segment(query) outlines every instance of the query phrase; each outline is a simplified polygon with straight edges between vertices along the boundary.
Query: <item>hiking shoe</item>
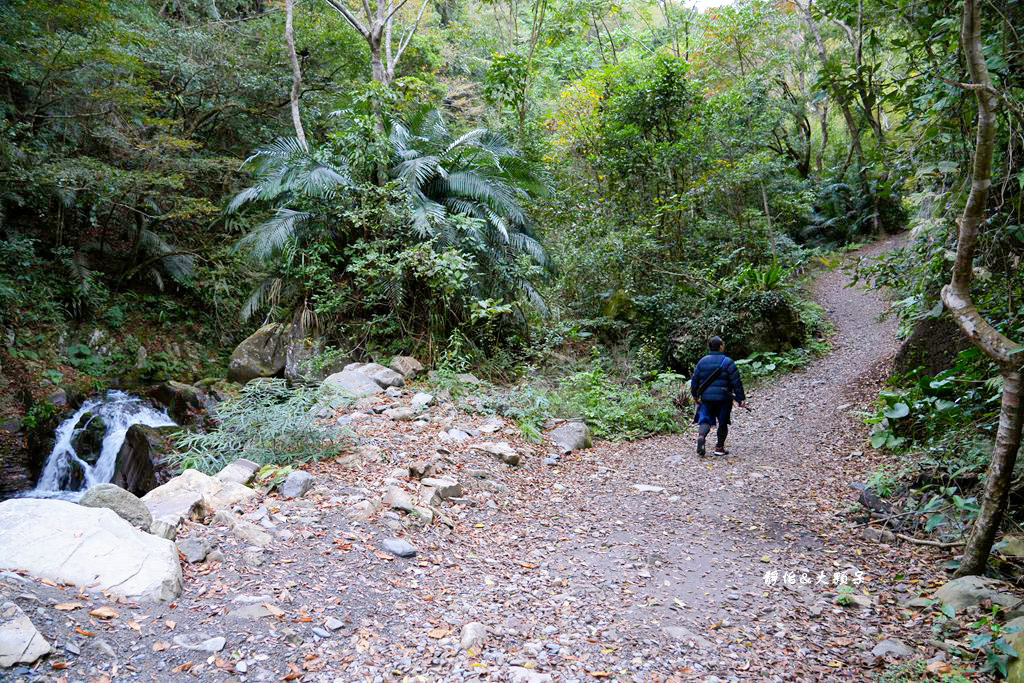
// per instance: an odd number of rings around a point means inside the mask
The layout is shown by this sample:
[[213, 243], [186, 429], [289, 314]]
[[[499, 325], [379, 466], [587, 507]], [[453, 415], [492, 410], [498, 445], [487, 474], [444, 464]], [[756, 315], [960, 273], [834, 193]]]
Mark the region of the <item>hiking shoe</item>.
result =
[[702, 457], [706, 455], [706, 451], [705, 440], [704, 438], [698, 438], [696, 447], [698, 456]]
[[712, 455], [720, 457], [728, 455], [729, 451], [723, 446], [716, 446]]

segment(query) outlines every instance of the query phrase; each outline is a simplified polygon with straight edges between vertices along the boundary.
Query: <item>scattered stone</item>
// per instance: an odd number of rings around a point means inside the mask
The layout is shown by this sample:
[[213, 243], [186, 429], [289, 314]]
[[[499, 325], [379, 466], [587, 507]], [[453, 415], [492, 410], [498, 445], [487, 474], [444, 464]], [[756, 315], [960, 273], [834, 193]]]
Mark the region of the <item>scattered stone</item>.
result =
[[391, 359], [390, 368], [394, 371], [399, 373], [406, 379], [411, 379], [422, 371], [424, 367], [418, 360], [410, 356], [396, 356]]
[[440, 506], [442, 503], [442, 498], [438, 493], [437, 489], [431, 486], [422, 486], [418, 494], [418, 499], [421, 505], [436, 507]]
[[460, 645], [462, 649], [467, 651], [472, 650], [479, 652], [487, 637], [488, 633], [486, 626], [479, 622], [471, 622], [464, 625], [461, 630], [460, 641]]
[[403, 407], [386, 409], [383, 414], [390, 419], [398, 421], [410, 421], [414, 420], [416, 416], [416, 412], [413, 408]]
[[344, 371], [349, 372], [356, 372], [372, 380], [382, 388], [390, 387], [400, 387], [404, 386], [404, 379], [403, 375], [391, 369], [375, 363], [353, 363], [346, 366]]
[[404, 540], [397, 538], [391, 538], [383, 540], [381, 545], [384, 550], [402, 558], [409, 558], [414, 557], [417, 553], [416, 548]]
[[234, 534], [240, 539], [260, 548], [265, 548], [271, 544], [273, 540], [271, 534], [255, 524], [237, 518], [231, 528]]
[[354, 504], [349, 508], [348, 513], [349, 518], [354, 520], [367, 521], [378, 511], [371, 500], [363, 500]]
[[632, 488], [640, 492], [645, 493], [663, 493], [666, 489], [663, 487], [651, 485], [637, 484], [633, 484]]
[[896, 539], [895, 534], [887, 529], [868, 526], [864, 530], [863, 535], [866, 540], [879, 543], [892, 544]]
[[180, 522], [180, 518], [162, 518], [160, 519], [154, 519], [149, 530], [152, 535], [172, 541], [176, 538], [178, 526]]
[[560, 456], [551, 455], [553, 456], [548, 456], [544, 458], [543, 463], [550, 466], [556, 466], [560, 464]]
[[551, 683], [552, 679], [551, 674], [538, 672], [524, 667], [516, 666], [509, 667], [510, 683]]
[[261, 566], [264, 562], [264, 549], [256, 547], [258, 548], [248, 548], [242, 552], [242, 560], [245, 565], [255, 568]]
[[709, 640], [698, 634], [697, 634], [686, 628], [681, 626], [663, 627], [664, 633], [673, 640], [685, 643], [693, 647], [701, 649], [710, 649], [713, 645]]
[[147, 531], [151, 528], [153, 520], [150, 512], [145, 503], [127, 490], [110, 483], [105, 483], [94, 486], [86, 491], [78, 503], [84, 507], [105, 508], [112, 510], [124, 519], [136, 527]]
[[225, 558], [223, 552], [218, 549], [215, 549], [210, 551], [207, 555], [206, 560], [208, 562], [218, 562], [222, 563]]
[[188, 538], [177, 541], [176, 546], [178, 550], [188, 563], [193, 564], [204, 561], [207, 557], [210, 551], [210, 544], [204, 539], [196, 537], [188, 537]]
[[453, 441], [457, 443], [468, 441], [471, 437], [468, 433], [456, 428], [453, 428], [446, 431], [443, 431], [438, 434], [440, 438], [445, 441]]
[[186, 469], [184, 472], [146, 494], [142, 499], [149, 509], [154, 519], [191, 519], [214, 514], [219, 510], [232, 507], [251, 498], [257, 494], [255, 490], [233, 481], [222, 481], [193, 469]]
[[84, 507], [60, 499], [10, 499], [0, 503], [0, 569], [19, 569], [36, 578], [66, 583], [93, 590], [104, 590], [115, 596], [130, 599], [170, 601], [179, 595], [182, 587], [182, 577], [177, 550], [172, 542], [141, 531], [109, 509]]
[[174, 637], [173, 642], [180, 647], [185, 649], [204, 652], [212, 654], [223, 650], [226, 644], [226, 639], [223, 637], [209, 637], [204, 634], [194, 635], [190, 636], [182, 634]]
[[341, 372], [335, 373], [329, 376], [322, 382], [321, 387], [339, 394], [356, 399], [374, 395], [383, 391], [382, 387], [363, 373], [344, 370]]
[[409, 513], [415, 512], [415, 507], [408, 493], [396, 486], [390, 486], [383, 500], [384, 504], [394, 509], [400, 510]]
[[457, 481], [445, 478], [425, 477], [421, 481], [422, 486], [433, 487], [437, 492], [441, 499], [448, 499], [461, 496], [463, 495], [463, 488]]
[[460, 373], [455, 375], [455, 380], [464, 385], [471, 385], [475, 386], [484, 384], [481, 380], [471, 373]]
[[268, 603], [263, 604], [251, 604], [233, 610], [227, 613], [227, 617], [235, 619], [246, 620], [252, 620], [269, 617], [276, 617], [283, 613], [281, 610]]
[[586, 423], [580, 420], [572, 420], [564, 423], [554, 429], [547, 435], [549, 440], [561, 449], [563, 453], [590, 448], [592, 444], [592, 438], [590, 430]]
[[313, 481], [313, 476], [307, 472], [300, 470], [295, 470], [289, 473], [285, 481], [279, 486], [278, 490], [282, 497], [287, 498], [300, 498], [311, 488]]
[[30, 620], [14, 602], [6, 602], [0, 608], [0, 668], [12, 667], [16, 664], [31, 664], [44, 655], [51, 651], [51, 646], [35, 627]]
[[872, 655], [879, 657], [884, 657], [889, 656], [898, 659], [915, 657], [915, 651], [900, 640], [893, 638], [880, 641], [871, 651]]
[[520, 462], [520, 454], [506, 442], [493, 443], [489, 442], [473, 446], [474, 449], [493, 455], [503, 462], [510, 465], [518, 465]]
[[246, 485], [250, 484], [261, 467], [256, 463], [247, 459], [242, 458], [234, 461], [223, 468], [216, 476], [218, 480], [226, 482], [233, 482], [237, 484]]
[[329, 617], [325, 620], [324, 625], [328, 630], [332, 631], [336, 631], [340, 629], [344, 626], [344, 622], [334, 617]]
[[417, 392], [411, 400], [411, 407], [416, 413], [421, 412], [433, 404], [435, 400], [434, 395], [424, 392]]

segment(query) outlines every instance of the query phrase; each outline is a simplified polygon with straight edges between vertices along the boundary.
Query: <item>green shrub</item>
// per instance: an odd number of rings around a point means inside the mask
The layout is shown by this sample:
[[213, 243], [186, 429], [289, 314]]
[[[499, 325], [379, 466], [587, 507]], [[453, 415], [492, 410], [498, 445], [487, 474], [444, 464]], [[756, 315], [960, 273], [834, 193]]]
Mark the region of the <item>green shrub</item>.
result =
[[350, 433], [335, 427], [320, 424], [316, 416], [319, 407], [329, 399], [321, 391], [303, 388], [289, 389], [284, 380], [262, 380], [249, 383], [242, 388], [237, 397], [229, 398], [216, 405], [211, 414], [217, 425], [212, 431], [183, 433], [176, 439], [177, 452], [171, 459], [182, 468], [193, 468], [211, 474], [238, 458], [245, 458], [262, 465], [286, 465], [307, 462], [334, 456], [349, 443]]

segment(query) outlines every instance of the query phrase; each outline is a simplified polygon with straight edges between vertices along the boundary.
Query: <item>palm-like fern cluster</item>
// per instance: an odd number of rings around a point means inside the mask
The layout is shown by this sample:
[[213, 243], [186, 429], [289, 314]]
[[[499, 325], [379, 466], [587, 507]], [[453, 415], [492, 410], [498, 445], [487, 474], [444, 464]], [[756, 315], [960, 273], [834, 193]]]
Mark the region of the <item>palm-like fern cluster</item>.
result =
[[[454, 137], [438, 111], [426, 109], [404, 121], [392, 120], [388, 133], [393, 155], [388, 164], [391, 179], [404, 198], [408, 215], [404, 239], [413, 243], [430, 242], [440, 250], [457, 249], [473, 258], [477, 271], [471, 287], [477, 296], [527, 297], [542, 308], [542, 300], [516, 261], [525, 255], [536, 266], [547, 267], [544, 250], [530, 232], [522, 200], [547, 191], [541, 175], [499, 134], [482, 128]], [[255, 152], [245, 163], [256, 173], [256, 182], [236, 195], [226, 208], [230, 214], [253, 202], [272, 206], [274, 214], [236, 243], [267, 271], [267, 277], [257, 286], [242, 310], [245, 319], [301, 289], [281, 276], [283, 265], [303, 256], [303, 247], [316, 236], [332, 239], [339, 252], [356, 236], [346, 234], [346, 222], [337, 218], [358, 208], [360, 179], [353, 178], [345, 155], [325, 149], [307, 148], [294, 138], [283, 138]]]

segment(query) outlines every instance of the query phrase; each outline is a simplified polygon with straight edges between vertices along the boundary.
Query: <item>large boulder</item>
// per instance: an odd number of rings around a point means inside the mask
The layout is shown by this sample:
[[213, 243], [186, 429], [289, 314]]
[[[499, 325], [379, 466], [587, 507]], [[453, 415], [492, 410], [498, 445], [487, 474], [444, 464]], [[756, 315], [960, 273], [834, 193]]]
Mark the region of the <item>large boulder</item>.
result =
[[259, 377], [273, 377], [282, 374], [286, 363], [289, 340], [288, 326], [274, 323], [270, 323], [260, 328], [237, 346], [231, 356], [228, 368], [228, 378], [242, 384]]
[[335, 393], [354, 398], [361, 398], [382, 392], [383, 388], [369, 377], [357, 371], [345, 370], [328, 376], [322, 383], [321, 387]]
[[36, 578], [71, 584], [84, 589], [108, 592], [115, 596], [131, 600], [170, 601], [178, 596], [182, 588], [182, 577], [177, 550], [172, 542], [140, 531], [109, 509], [83, 507], [77, 504], [54, 499], [14, 499], [0, 503], [0, 569], [21, 570]]
[[391, 359], [390, 368], [399, 373], [406, 379], [412, 379], [425, 368], [416, 358], [409, 356], [396, 356]]
[[1020, 597], [1010, 591], [1010, 584], [994, 579], [981, 576], [964, 576], [952, 580], [946, 583], [935, 592], [933, 597], [938, 600], [944, 605], [950, 605], [956, 609], [961, 610], [980, 606], [985, 601], [989, 601], [994, 605], [999, 605], [1005, 608], [1015, 607], [1007, 616], [1012, 619], [1024, 615]]
[[592, 446], [592, 438], [590, 430], [586, 423], [580, 419], [562, 423], [548, 434], [549, 440], [565, 452], [589, 448]]
[[376, 363], [353, 363], [346, 366], [343, 370], [351, 372], [357, 372], [366, 376], [371, 379], [383, 388], [404, 386], [404, 377], [399, 373]]
[[30, 664], [51, 651], [51, 646], [33, 625], [31, 621], [15, 603], [7, 602], [0, 606], [0, 668], [12, 667], [16, 664]]
[[146, 391], [147, 397], [160, 406], [164, 407], [172, 419], [180, 425], [191, 424], [202, 418], [207, 412], [209, 399], [204, 391], [195, 386], [171, 380], [151, 387]]
[[173, 450], [170, 436], [179, 428], [175, 427], [151, 427], [139, 424], [130, 426], [118, 455], [111, 482], [137, 496], [142, 496], [157, 486], [161, 479], [167, 479], [165, 456]]
[[87, 490], [79, 501], [80, 505], [87, 507], [104, 508], [112, 510], [124, 519], [136, 527], [148, 532], [152, 525], [152, 516], [146, 505], [137, 497], [130, 492], [114, 484], [104, 483], [95, 486]]
[[149, 492], [142, 499], [149, 509], [154, 520], [161, 520], [176, 525], [185, 519], [201, 518], [214, 515], [217, 511], [230, 508], [249, 499], [257, 494], [255, 490], [234, 481], [218, 479], [193, 469], [186, 469], [183, 473]]
[[291, 382], [313, 382], [320, 378], [315, 377], [310, 364], [322, 348], [323, 344], [319, 339], [293, 333], [289, 338], [285, 352], [285, 364], [283, 370], [284, 377]]

